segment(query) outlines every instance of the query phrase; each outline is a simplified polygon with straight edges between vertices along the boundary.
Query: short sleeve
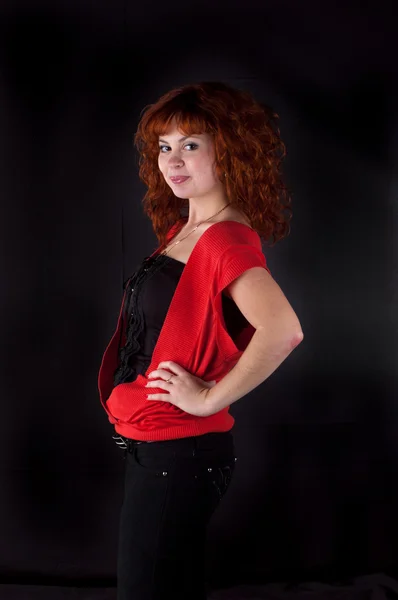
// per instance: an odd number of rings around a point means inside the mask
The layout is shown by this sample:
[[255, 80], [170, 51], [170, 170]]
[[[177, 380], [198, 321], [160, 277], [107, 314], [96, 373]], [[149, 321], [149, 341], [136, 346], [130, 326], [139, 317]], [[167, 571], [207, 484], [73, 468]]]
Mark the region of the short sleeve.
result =
[[271, 273], [267, 265], [265, 256], [261, 250], [250, 244], [233, 244], [223, 252], [218, 261], [217, 276], [217, 288], [216, 293], [219, 293], [244, 272], [249, 269], [255, 267], [260, 267], [264, 268]]

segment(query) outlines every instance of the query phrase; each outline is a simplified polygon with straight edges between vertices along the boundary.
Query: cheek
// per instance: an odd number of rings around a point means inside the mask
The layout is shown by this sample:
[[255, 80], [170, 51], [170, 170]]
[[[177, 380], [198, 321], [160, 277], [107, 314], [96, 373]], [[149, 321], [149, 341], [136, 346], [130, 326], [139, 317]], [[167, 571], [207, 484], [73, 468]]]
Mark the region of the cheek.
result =
[[211, 162], [207, 156], [203, 156], [201, 157], [197, 157], [191, 161], [191, 167], [195, 173], [200, 174], [201, 178], [205, 178], [207, 180], [213, 178], [214, 174], [213, 166]]
[[208, 162], [204, 165], [203, 170], [203, 177], [207, 184], [213, 184], [217, 179], [217, 177], [214, 165]]
[[161, 173], [163, 177], [167, 178], [168, 167], [167, 169], [167, 164], [165, 160], [159, 159], [158, 162], [158, 166]]

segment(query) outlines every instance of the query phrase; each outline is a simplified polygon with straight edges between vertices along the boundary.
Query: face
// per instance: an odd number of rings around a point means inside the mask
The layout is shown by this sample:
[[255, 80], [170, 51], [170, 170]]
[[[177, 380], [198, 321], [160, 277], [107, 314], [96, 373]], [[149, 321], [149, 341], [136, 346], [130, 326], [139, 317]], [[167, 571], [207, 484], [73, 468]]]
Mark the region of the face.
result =
[[[158, 166], [166, 182], [177, 197], [191, 199], [204, 197], [222, 187], [215, 170], [215, 159], [214, 144], [211, 136], [207, 133], [188, 136], [178, 130], [174, 118], [169, 131], [159, 137], [159, 145]], [[173, 181], [171, 177], [188, 177], [183, 182]]]

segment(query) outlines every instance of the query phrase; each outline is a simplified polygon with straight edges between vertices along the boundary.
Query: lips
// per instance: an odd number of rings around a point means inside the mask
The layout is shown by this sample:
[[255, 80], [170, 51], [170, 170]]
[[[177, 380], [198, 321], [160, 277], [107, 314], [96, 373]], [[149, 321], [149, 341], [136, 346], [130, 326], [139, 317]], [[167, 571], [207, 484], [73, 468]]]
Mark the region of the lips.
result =
[[174, 183], [181, 183], [189, 179], [189, 176], [174, 176], [169, 178]]

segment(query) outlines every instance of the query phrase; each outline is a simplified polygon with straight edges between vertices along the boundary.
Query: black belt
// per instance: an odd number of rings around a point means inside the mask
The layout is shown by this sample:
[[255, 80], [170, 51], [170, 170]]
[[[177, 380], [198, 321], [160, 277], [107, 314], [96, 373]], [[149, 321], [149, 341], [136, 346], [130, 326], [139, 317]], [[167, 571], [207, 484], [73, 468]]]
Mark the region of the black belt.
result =
[[151, 441], [141, 441], [129, 438], [125, 438], [124, 436], [119, 435], [115, 435], [111, 437], [115, 440], [116, 445], [122, 449], [122, 450], [126, 450], [130, 451], [131, 449], [134, 445], [138, 445], [144, 443], [151, 443]]
[[[198, 436], [191, 436], [184, 438], [180, 438], [169, 440], [159, 440], [159, 442], [167, 444], [169, 442], [173, 445], [176, 443], [182, 447], [186, 445], [190, 447], [194, 446], [193, 452], [194, 456], [196, 452], [196, 446], [199, 445], [206, 438], [214, 436], [231, 436], [231, 432], [216, 433], [212, 432]], [[148, 441], [136, 440], [131, 438], [127, 438], [119, 434], [117, 434], [112, 436], [117, 446], [126, 452], [132, 452], [137, 445], [151, 443], [157, 441]]]

